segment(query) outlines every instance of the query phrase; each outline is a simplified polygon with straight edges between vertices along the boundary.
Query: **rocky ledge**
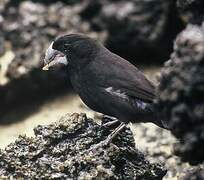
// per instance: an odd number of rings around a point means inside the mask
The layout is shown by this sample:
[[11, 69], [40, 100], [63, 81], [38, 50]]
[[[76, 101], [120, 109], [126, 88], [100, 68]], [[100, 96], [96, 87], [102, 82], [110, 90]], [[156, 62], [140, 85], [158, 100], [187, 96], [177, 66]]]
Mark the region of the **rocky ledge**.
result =
[[[90, 179], [94, 178], [107, 179], [140, 179], [157, 180], [162, 179], [166, 172], [165, 168], [158, 164], [152, 164], [145, 158], [143, 153], [135, 149], [134, 138], [129, 128], [124, 129], [108, 146], [89, 149], [103, 140], [104, 140], [111, 131], [111, 129], [99, 125], [91, 119], [87, 118], [85, 114], [75, 114], [77, 113], [71, 115], [67, 114], [58, 121], [52, 124], [45, 126], [39, 126], [34, 129], [35, 137], [20, 136], [15, 142], [7, 146], [4, 150], [0, 151], [0, 178], [38, 178], [45, 179], [49, 178], [56, 179], [65, 179], [69, 178], [76, 179]], [[106, 122], [104, 118], [102, 122]]]
[[160, 111], [162, 116], [166, 117], [173, 134], [181, 141], [175, 146], [175, 153], [181, 157], [183, 161], [186, 161], [192, 164], [198, 164], [204, 162], [204, 95], [204, 79], [203, 81], [204, 73], [204, 22], [201, 26], [195, 25], [188, 25], [184, 31], [179, 34], [175, 42], [174, 52], [172, 53], [171, 58], [165, 65], [162, 70], [159, 88], [158, 89], [159, 98], [158, 99], [158, 107]]

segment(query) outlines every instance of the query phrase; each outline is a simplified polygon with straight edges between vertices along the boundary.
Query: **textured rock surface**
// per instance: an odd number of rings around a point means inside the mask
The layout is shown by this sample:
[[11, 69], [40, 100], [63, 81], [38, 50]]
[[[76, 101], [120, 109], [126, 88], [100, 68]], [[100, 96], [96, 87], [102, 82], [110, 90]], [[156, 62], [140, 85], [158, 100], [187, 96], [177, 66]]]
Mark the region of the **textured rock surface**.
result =
[[107, 46], [115, 52], [137, 63], [140, 62], [145, 62], [152, 63], [164, 61], [169, 58], [169, 56], [172, 51], [173, 44], [173, 40], [178, 32], [181, 28], [180, 22], [177, 16], [175, 5], [173, 1], [169, 0], [164, 1], [160, 0], [143, 1], [139, 0], [119, 0], [115, 1], [111, 0], [103, 0], [101, 1], [89, 0], [85, 9], [82, 13], [82, 16], [90, 22], [91, 22], [93, 29], [99, 32], [105, 29], [108, 33], [107, 42], [106, 40]]
[[3, 13], [3, 18], [2, 29], [5, 39], [11, 44], [11, 48], [15, 54], [15, 58], [11, 63], [7, 73], [6, 73], [9, 78], [18, 78], [27, 73], [34, 68], [39, 67], [40, 61], [43, 57], [44, 52], [51, 40], [60, 34], [65, 34], [72, 31], [88, 33], [90, 30], [88, 24], [82, 22], [78, 14], [80, 11], [80, 5], [73, 6], [69, 6], [59, 2], [47, 6], [43, 4], [35, 3], [28, 1], [20, 2], [17, 7], [10, 4], [5, 7], [7, 9]]
[[182, 180], [203, 180], [204, 178], [204, 166], [202, 165], [199, 166], [195, 168], [193, 168], [187, 172], [186, 171], [186, 175], [183, 177], [179, 179]]
[[146, 158], [150, 160], [152, 162], [160, 162], [161, 164], [165, 164], [165, 166], [168, 170], [167, 173], [163, 179], [164, 180], [178, 180], [178, 177], [182, 176], [181, 175], [181, 174], [185, 174], [187, 170], [191, 168], [191, 167], [188, 163], [182, 162], [180, 158], [174, 154], [172, 150], [174, 146], [174, 143], [178, 141], [169, 131], [160, 128], [150, 123], [148, 124], [135, 124], [131, 129], [133, 132], [136, 144], [136, 147], [146, 154]]
[[204, 1], [202, 0], [177, 0], [177, 6], [183, 19], [186, 23], [192, 23], [201, 24], [204, 20]]
[[204, 26], [189, 25], [176, 39], [174, 52], [171, 57], [171, 60], [166, 63], [162, 71], [161, 80], [158, 92], [160, 96], [158, 102], [158, 108], [160, 108], [162, 113], [167, 119], [174, 135], [180, 139], [180, 143], [175, 147], [175, 151], [184, 161], [188, 161], [193, 164], [201, 162], [204, 160], [204, 99], [204, 30]]
[[155, 164], [151, 164], [145, 159], [143, 154], [134, 148], [134, 140], [131, 131], [127, 128], [109, 145], [103, 148], [93, 149], [91, 151], [87, 151], [92, 145], [96, 144], [105, 139], [110, 132], [109, 130], [96, 124], [92, 120], [87, 118], [84, 114], [74, 114], [70, 115], [66, 115], [57, 122], [47, 126], [39, 126], [34, 129], [35, 134], [35, 138], [29, 138], [25, 136], [21, 136], [13, 143], [8, 146], [4, 150], [0, 152], [0, 177], [3, 178], [51, 178], [58, 178], [62, 179], [69, 178], [77, 179], [77, 177], [84, 179], [89, 178], [122, 179], [133, 179], [156, 180], [161, 179], [166, 174], [166, 170], [161, 165]]

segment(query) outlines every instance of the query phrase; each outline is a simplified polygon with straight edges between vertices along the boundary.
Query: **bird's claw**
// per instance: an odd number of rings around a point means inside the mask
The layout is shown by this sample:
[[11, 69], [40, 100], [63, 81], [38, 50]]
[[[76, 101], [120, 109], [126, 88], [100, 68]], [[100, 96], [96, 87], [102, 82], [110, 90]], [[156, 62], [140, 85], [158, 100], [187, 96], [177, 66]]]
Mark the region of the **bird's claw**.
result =
[[104, 140], [97, 144], [92, 145], [89, 149], [84, 151], [83, 153], [88, 152], [95, 150], [96, 150], [101, 147], [107, 146], [115, 137], [126, 125], [125, 123], [121, 123], [108, 137]]

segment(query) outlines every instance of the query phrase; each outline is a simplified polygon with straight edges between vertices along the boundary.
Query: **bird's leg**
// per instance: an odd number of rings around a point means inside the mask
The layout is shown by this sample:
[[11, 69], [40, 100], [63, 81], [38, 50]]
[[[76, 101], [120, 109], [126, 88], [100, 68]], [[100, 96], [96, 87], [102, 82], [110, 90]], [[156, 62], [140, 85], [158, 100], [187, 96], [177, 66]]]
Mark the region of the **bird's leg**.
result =
[[106, 141], [106, 144], [110, 143], [114, 137], [116, 137], [121, 130], [126, 126], [126, 124], [122, 122], [116, 129], [112, 132], [111, 133], [107, 138], [105, 141]]
[[87, 150], [89, 151], [94, 150], [100, 147], [106, 146], [107, 145], [112, 141], [114, 137], [118, 135], [118, 134], [126, 125], [126, 124], [122, 122], [113, 132], [111, 132], [110, 136], [109, 134], [107, 138], [99, 143], [94, 145], [89, 149]]
[[102, 126], [105, 127], [109, 127], [119, 122], [120, 121], [116, 119], [116, 120], [111, 121], [103, 124]]
[[118, 123], [119, 121], [117, 118], [105, 115], [102, 117], [104, 118], [112, 120], [106, 123], [102, 124], [103, 127], [109, 127], [113, 125]]

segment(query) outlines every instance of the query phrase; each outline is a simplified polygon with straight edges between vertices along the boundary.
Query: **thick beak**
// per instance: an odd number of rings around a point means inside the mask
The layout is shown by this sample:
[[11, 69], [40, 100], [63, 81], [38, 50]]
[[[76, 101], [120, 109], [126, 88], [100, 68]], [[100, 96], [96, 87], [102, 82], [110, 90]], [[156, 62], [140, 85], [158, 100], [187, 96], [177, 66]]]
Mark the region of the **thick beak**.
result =
[[45, 71], [49, 70], [49, 64], [47, 64], [41, 69]]
[[42, 70], [48, 70], [52, 67], [53, 68], [57, 66], [64, 66], [68, 64], [68, 62], [65, 55], [59, 51], [56, 50], [52, 48], [53, 42], [52, 42], [48, 49], [47, 49], [44, 60], [44, 68], [43, 66]]

